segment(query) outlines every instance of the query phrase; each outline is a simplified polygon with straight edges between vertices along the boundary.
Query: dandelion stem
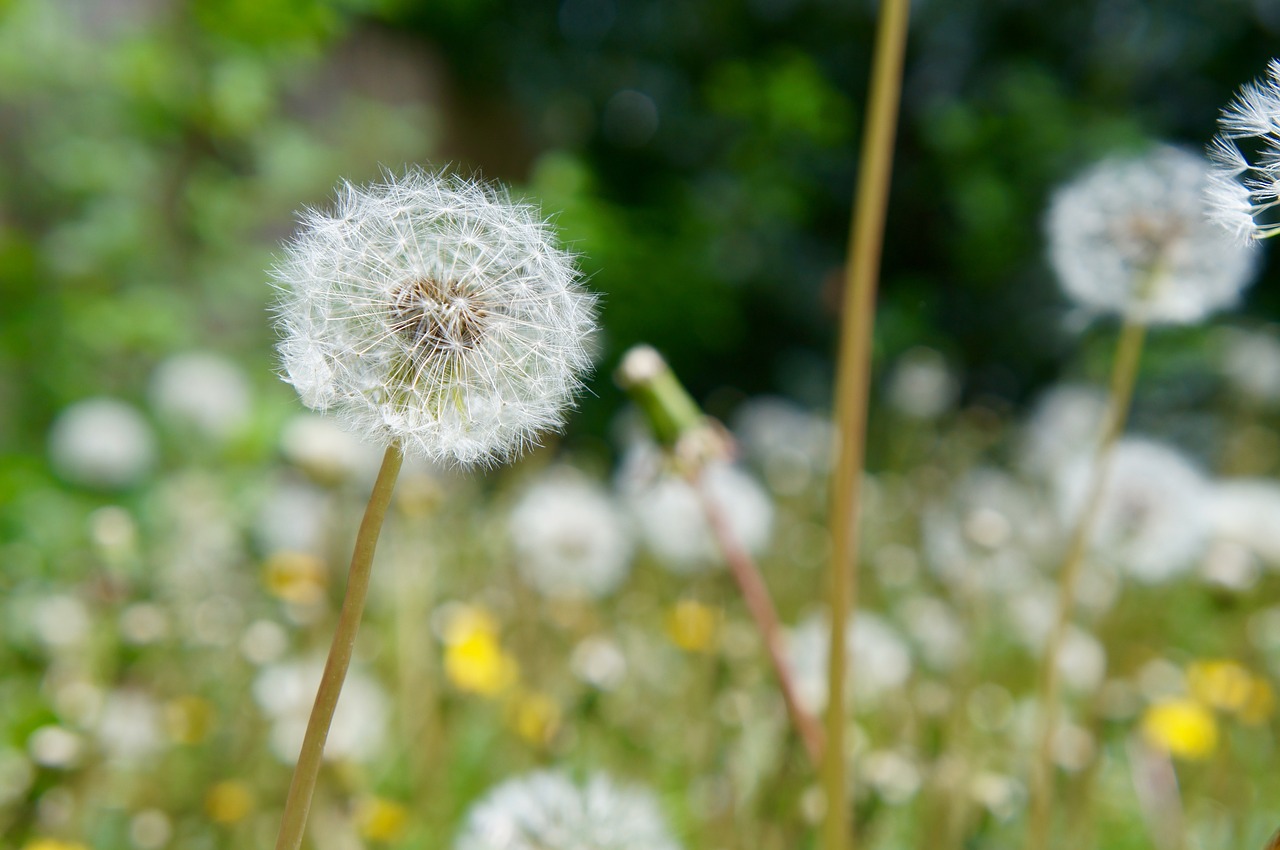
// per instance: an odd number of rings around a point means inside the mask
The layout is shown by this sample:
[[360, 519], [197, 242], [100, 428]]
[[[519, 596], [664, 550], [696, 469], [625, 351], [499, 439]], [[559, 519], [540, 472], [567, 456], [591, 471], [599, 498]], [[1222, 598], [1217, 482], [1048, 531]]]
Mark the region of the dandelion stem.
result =
[[1147, 325], [1128, 317], [1122, 328], [1111, 373], [1108, 411], [1091, 469], [1081, 513], [1073, 530], [1059, 574], [1057, 613], [1042, 654], [1038, 696], [1041, 709], [1041, 721], [1031, 773], [1028, 850], [1044, 850], [1048, 846], [1053, 782], [1053, 743], [1057, 729], [1059, 709], [1059, 683], [1058, 659], [1072, 618], [1079, 575], [1098, 514], [1107, 481], [1113, 449], [1124, 429], [1128, 417]]
[[700, 469], [691, 476], [691, 483], [697, 493], [709, 525], [726, 562], [761, 636], [778, 680], [787, 711], [815, 768], [823, 762], [823, 734], [819, 721], [800, 704], [791, 671], [783, 652], [781, 627], [768, 589], [754, 561], [733, 533], [721, 508], [707, 490], [704, 477]]
[[377, 542], [403, 458], [399, 442], [393, 442], [387, 449], [356, 538], [345, 594], [337, 626], [286, 801], [276, 850], [298, 850], [301, 844], [330, 726], [351, 658], [368, 591], [371, 569]]
[[861, 479], [864, 464], [874, 311], [890, 179], [908, 21], [909, 0], [882, 0], [876, 39], [851, 232], [836, 379], [836, 410], [839, 443], [831, 493], [829, 526], [833, 544], [830, 570], [831, 638], [828, 675], [829, 691], [825, 756], [821, 771], [826, 800], [824, 827], [824, 850], [842, 850], [851, 844], [846, 810], [847, 790], [844, 725], [845, 721], [846, 627], [856, 596], [856, 560]]

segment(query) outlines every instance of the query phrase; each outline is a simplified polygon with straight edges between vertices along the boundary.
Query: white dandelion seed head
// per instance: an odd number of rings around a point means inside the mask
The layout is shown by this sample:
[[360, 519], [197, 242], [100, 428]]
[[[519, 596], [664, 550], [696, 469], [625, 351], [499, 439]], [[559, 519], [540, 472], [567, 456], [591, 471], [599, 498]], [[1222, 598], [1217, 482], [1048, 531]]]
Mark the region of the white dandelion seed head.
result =
[[1118, 313], [1137, 321], [1150, 324], [1186, 324], [1200, 321], [1213, 312], [1234, 306], [1256, 270], [1257, 253], [1210, 221], [1206, 194], [1214, 183], [1209, 163], [1202, 156], [1163, 145], [1142, 156], [1106, 159], [1055, 193], [1047, 219], [1050, 261], [1066, 294], [1094, 311]]
[[[304, 661], [287, 661], [267, 666], [260, 671], [252, 686], [254, 699], [271, 722], [269, 745], [272, 752], [283, 764], [294, 764], [301, 749], [309, 716], [323, 674], [323, 660], [316, 659]], [[325, 760], [369, 761], [379, 753], [385, 740], [389, 710], [388, 698], [377, 680], [359, 668], [353, 668], [348, 674], [336, 707], [324, 750]]]
[[1280, 484], [1270, 479], [1230, 479], [1213, 484], [1208, 492], [1207, 505], [1208, 521], [1215, 539], [1238, 544], [1274, 567], [1280, 566]]
[[453, 850], [678, 850], [679, 846], [671, 835], [654, 796], [641, 788], [623, 787], [600, 773], [592, 776], [580, 786], [559, 771], [541, 771], [506, 781], [494, 788], [471, 807]]
[[1212, 175], [1205, 194], [1213, 220], [1243, 244], [1280, 233], [1280, 222], [1273, 211], [1280, 202], [1280, 59], [1272, 59], [1264, 79], [1245, 85], [1232, 103], [1224, 109], [1219, 119], [1220, 132], [1210, 144], [1208, 154], [1213, 163]]
[[1018, 463], [1021, 469], [1038, 477], [1054, 475], [1067, 465], [1093, 454], [1101, 436], [1108, 405], [1107, 392], [1095, 386], [1071, 383], [1054, 386], [1039, 397], [1023, 429], [1018, 450]]
[[943, 355], [935, 350], [924, 347], [915, 347], [903, 353], [893, 365], [886, 389], [887, 401], [898, 413], [910, 419], [925, 420], [936, 418], [944, 413], [955, 403], [960, 391], [959, 379]]
[[1038, 575], [1036, 565], [1045, 551], [1052, 549], [1057, 537], [1057, 529], [1051, 513], [1033, 489], [1011, 475], [993, 467], [977, 467], [962, 476], [945, 496], [925, 509], [922, 519], [924, 550], [929, 567], [939, 579], [956, 589], [980, 589], [990, 592], [1007, 593], [1025, 586]]
[[63, 410], [54, 421], [49, 434], [49, 452], [52, 465], [65, 478], [78, 484], [105, 489], [125, 488], [137, 483], [150, 472], [156, 462], [158, 451], [153, 430], [137, 409], [126, 403], [112, 398], [100, 397], [79, 401]]
[[1225, 329], [1220, 336], [1221, 350], [1221, 370], [1234, 389], [1253, 401], [1268, 404], [1280, 403], [1280, 341], [1273, 326], [1265, 330]]
[[203, 435], [223, 441], [234, 435], [245, 426], [249, 419], [252, 406], [250, 387], [241, 368], [228, 358], [209, 352], [188, 352], [169, 357], [158, 366], [152, 376], [149, 388], [149, 398], [156, 412], [179, 425], [190, 426]]
[[832, 458], [833, 427], [829, 419], [780, 397], [761, 396], [748, 400], [734, 413], [732, 429], [746, 458], [760, 470], [771, 490], [783, 496], [798, 496], [830, 471]]
[[[1096, 555], [1141, 582], [1156, 583], [1169, 580], [1190, 570], [1208, 542], [1209, 530], [1208, 514], [1209, 486], [1202, 473], [1179, 452], [1157, 442], [1138, 438], [1121, 439], [1111, 451], [1090, 546]], [[1060, 509], [1068, 527], [1083, 510], [1094, 472], [1091, 459], [1083, 459], [1064, 470], [1057, 483]]]
[[[644, 544], [664, 568], [676, 574], [693, 574], [706, 571], [721, 563], [721, 553], [706, 519], [702, 499], [691, 484], [673, 471], [664, 468], [661, 452], [652, 443], [638, 443], [627, 452], [617, 477], [618, 488], [635, 521], [637, 533]], [[706, 497], [718, 507], [735, 539], [751, 554], [760, 555], [771, 541], [775, 507], [768, 494], [755, 478], [739, 467], [723, 462], [709, 462], [701, 475]]]
[[614, 591], [627, 576], [634, 547], [624, 516], [606, 489], [571, 469], [561, 468], [546, 473], [523, 493], [508, 516], [507, 528], [516, 556], [516, 566], [522, 578], [536, 591], [550, 597], [602, 597]]
[[573, 257], [558, 247], [551, 229], [530, 206], [510, 201], [500, 189], [474, 180], [415, 169], [368, 187], [341, 184], [333, 211], [309, 210], [274, 273], [280, 293], [277, 307], [283, 373], [310, 409], [336, 412], [349, 429], [383, 445], [399, 440], [407, 456], [460, 465], [485, 465], [510, 458], [536, 441], [540, 432], [560, 426], [590, 364], [589, 343], [595, 329], [595, 298], [583, 290]]
[[[845, 697], [860, 709], [903, 687], [910, 677], [913, 665], [910, 647], [893, 626], [875, 614], [857, 611], [845, 631], [848, 662], [852, 685]], [[815, 714], [824, 710], [828, 699], [827, 667], [830, 654], [830, 621], [824, 613], [815, 613], [804, 618], [787, 632], [784, 652], [794, 675], [798, 701]]]

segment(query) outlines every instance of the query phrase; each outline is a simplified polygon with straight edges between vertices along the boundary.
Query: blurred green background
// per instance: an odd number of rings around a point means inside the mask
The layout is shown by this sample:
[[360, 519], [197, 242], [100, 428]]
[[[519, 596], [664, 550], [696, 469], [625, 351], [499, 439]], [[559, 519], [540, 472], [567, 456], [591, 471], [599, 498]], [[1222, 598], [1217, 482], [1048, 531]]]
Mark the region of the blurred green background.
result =
[[[273, 386], [266, 269], [300, 206], [324, 204], [339, 177], [361, 182], [409, 163], [444, 165], [508, 182], [552, 213], [604, 300], [605, 352], [575, 433], [596, 436], [619, 401], [608, 375], [621, 348], [644, 339], [664, 350], [698, 395], [723, 412], [744, 394], [772, 390], [813, 404], [825, 401], [875, 4], [796, 0], [696, 3], [608, 0], [521, 3], [484, 0], [309, 2], [305, 0], [121, 0], [5, 1], [0, 7], [0, 440], [6, 456], [39, 455], [50, 419], [61, 406], [92, 393], [136, 398], [149, 371], [165, 354], [194, 345], [232, 354], [250, 368], [274, 402], [289, 404], [287, 388]], [[1020, 399], [1058, 372], [1077, 342], [1043, 256], [1042, 212], [1049, 189], [1105, 153], [1155, 139], [1200, 148], [1236, 86], [1261, 74], [1280, 34], [1280, 7], [1265, 0], [1189, 0], [1074, 3], [925, 0], [915, 3], [878, 329], [881, 362], [918, 343], [941, 349], [964, 376], [966, 395]], [[1249, 295], [1249, 311], [1266, 317], [1278, 307], [1267, 272]]]

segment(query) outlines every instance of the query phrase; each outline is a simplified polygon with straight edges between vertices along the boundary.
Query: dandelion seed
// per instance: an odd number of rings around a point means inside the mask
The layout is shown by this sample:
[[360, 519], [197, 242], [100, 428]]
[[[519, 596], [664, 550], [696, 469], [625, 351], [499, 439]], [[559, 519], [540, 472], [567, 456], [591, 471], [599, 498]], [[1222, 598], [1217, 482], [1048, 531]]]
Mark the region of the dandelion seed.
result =
[[507, 781], [495, 788], [474, 805], [454, 846], [455, 850], [677, 850], [678, 845], [669, 832], [655, 799], [647, 791], [619, 786], [603, 775], [594, 775], [581, 787], [559, 772], [544, 771]]
[[1055, 194], [1047, 220], [1051, 262], [1066, 293], [1085, 307], [1100, 312], [1116, 312], [1143, 324], [1184, 324], [1198, 322], [1211, 313], [1234, 306], [1256, 270], [1256, 253], [1209, 220], [1209, 205], [1206, 194], [1215, 179], [1205, 158], [1176, 148], [1161, 147], [1141, 157], [1109, 159], [1097, 165]]
[[276, 309], [283, 338], [279, 346], [285, 375], [310, 409], [336, 412], [351, 430], [384, 445], [399, 440], [407, 456], [460, 465], [485, 465], [514, 456], [537, 440], [539, 432], [558, 427], [590, 364], [588, 342], [594, 330], [594, 298], [582, 289], [572, 256], [556, 246], [550, 229], [529, 206], [510, 202], [500, 190], [478, 182], [414, 169], [370, 187], [340, 186], [334, 212], [309, 211], [274, 274], [282, 294]]

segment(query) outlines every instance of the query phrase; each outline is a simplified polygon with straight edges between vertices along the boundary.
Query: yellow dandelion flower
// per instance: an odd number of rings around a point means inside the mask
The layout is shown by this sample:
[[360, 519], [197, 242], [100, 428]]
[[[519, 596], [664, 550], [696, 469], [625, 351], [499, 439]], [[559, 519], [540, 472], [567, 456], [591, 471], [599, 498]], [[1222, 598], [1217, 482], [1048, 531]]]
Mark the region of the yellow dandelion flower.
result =
[[377, 842], [392, 842], [401, 838], [407, 828], [409, 815], [407, 808], [398, 802], [379, 797], [372, 797], [363, 801], [357, 808], [356, 819], [361, 836], [367, 840]]
[[305, 605], [316, 604], [323, 600], [328, 581], [328, 572], [324, 562], [313, 555], [299, 552], [280, 551], [269, 557], [264, 566], [264, 584], [271, 594], [288, 602]]
[[1170, 698], [1151, 705], [1142, 717], [1142, 730], [1148, 743], [1178, 758], [1191, 761], [1206, 759], [1215, 751], [1218, 741], [1218, 728], [1213, 712], [1196, 700], [1185, 698]]
[[208, 700], [192, 695], [185, 695], [173, 699], [166, 705], [165, 712], [166, 727], [170, 736], [175, 742], [183, 744], [196, 744], [204, 740], [213, 729], [216, 715], [215, 708]]
[[666, 629], [668, 637], [677, 647], [690, 652], [709, 652], [715, 649], [722, 617], [720, 610], [703, 604], [695, 600], [687, 599], [678, 602], [668, 612], [666, 619]]
[[23, 846], [23, 850], [90, 850], [87, 846], [78, 842], [67, 842], [59, 840], [46, 838], [37, 838]]
[[255, 800], [251, 789], [245, 782], [237, 780], [228, 780], [216, 784], [207, 791], [204, 801], [204, 809], [209, 818], [215, 822], [226, 825], [234, 824], [244, 819], [253, 809]]
[[1187, 682], [1192, 695], [1208, 706], [1225, 711], [1239, 711], [1248, 701], [1254, 686], [1254, 678], [1246, 668], [1231, 660], [1219, 659], [1192, 663], [1187, 669]]
[[517, 662], [499, 643], [497, 622], [484, 608], [464, 606], [451, 613], [444, 627], [444, 639], [446, 646], [444, 666], [447, 677], [460, 690], [488, 696], [495, 696], [505, 691], [517, 681], [519, 672]]
[[549, 743], [560, 727], [561, 713], [559, 705], [547, 695], [536, 692], [524, 692], [517, 695], [509, 707], [508, 719], [510, 724], [521, 738], [532, 744], [541, 746]]

